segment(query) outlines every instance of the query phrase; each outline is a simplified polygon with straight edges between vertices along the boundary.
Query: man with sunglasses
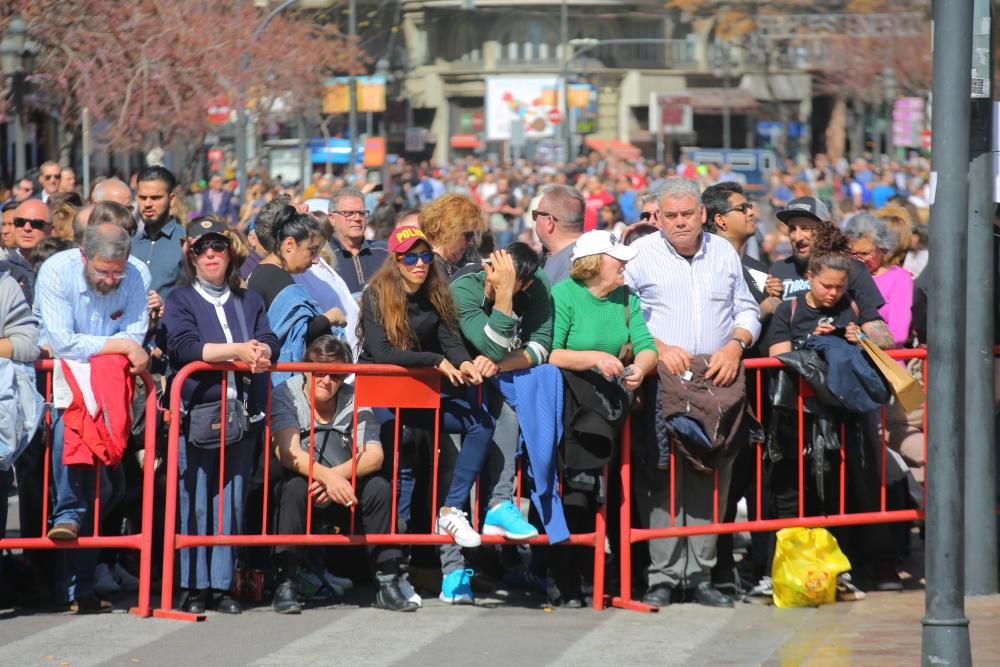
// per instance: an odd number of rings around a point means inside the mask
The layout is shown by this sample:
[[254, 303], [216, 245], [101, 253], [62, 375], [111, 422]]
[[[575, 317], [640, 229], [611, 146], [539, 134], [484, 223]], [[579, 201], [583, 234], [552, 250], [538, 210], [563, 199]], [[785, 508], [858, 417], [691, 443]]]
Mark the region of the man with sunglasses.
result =
[[542, 197], [537, 206], [532, 212], [536, 234], [544, 246], [547, 253], [543, 268], [552, 286], [569, 277], [571, 259], [576, 240], [583, 234], [586, 202], [582, 195], [575, 189], [566, 185], [557, 184], [548, 186], [543, 190]]
[[30, 172], [23, 175], [15, 181], [11, 189], [11, 201], [15, 203], [19, 203], [33, 197], [36, 192], [36, 184], [34, 179]]
[[39, 178], [42, 188], [39, 194], [42, 202], [47, 204], [50, 197], [59, 190], [62, 169], [58, 163], [53, 161], [47, 161], [40, 166]]
[[653, 191], [642, 194], [639, 199], [641, 210], [639, 217], [639, 222], [653, 225], [659, 229], [661, 227], [660, 220], [660, 209], [658, 192]]
[[23, 202], [15, 209], [13, 217], [14, 231], [14, 238], [18, 251], [10, 255], [10, 261], [30, 271], [32, 254], [35, 248], [41, 240], [51, 235], [53, 228], [51, 224], [48, 207], [39, 199], [30, 199]]
[[364, 208], [364, 193], [354, 188], [342, 188], [331, 195], [328, 215], [334, 230], [330, 243], [336, 262], [335, 269], [342, 278], [355, 298], [359, 297], [369, 278], [381, 267], [387, 256], [387, 250], [367, 240], [365, 234], [369, 212]]
[[748, 240], [755, 236], [757, 214], [753, 203], [747, 200], [742, 185], [734, 180], [715, 184], [705, 189], [702, 195], [702, 201], [706, 211], [706, 224], [708, 231], [729, 241], [740, 256], [743, 267], [743, 277], [755, 300], [762, 305], [762, 314], [773, 315], [774, 305], [766, 311], [764, 305], [767, 295], [766, 289], [768, 280], [776, 287], [778, 280], [768, 276], [768, 268], [764, 263], [750, 256], [745, 252]]

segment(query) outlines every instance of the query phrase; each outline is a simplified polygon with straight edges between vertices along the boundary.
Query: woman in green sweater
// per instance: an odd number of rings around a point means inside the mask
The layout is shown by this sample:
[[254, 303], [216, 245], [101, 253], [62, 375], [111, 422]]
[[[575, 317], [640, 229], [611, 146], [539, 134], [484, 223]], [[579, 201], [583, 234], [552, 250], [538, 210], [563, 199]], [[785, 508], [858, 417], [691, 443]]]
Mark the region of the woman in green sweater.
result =
[[[564, 370], [595, 370], [607, 379], [622, 378], [622, 386], [629, 391], [636, 391], [645, 376], [656, 367], [657, 351], [641, 312], [639, 298], [624, 287], [624, 267], [637, 253], [635, 248], [622, 244], [614, 234], [600, 230], [586, 233], [577, 240], [572, 258], [570, 278], [555, 285], [551, 290], [555, 309], [553, 342], [549, 362]], [[630, 342], [635, 356], [627, 371], [619, 357], [623, 345]]]

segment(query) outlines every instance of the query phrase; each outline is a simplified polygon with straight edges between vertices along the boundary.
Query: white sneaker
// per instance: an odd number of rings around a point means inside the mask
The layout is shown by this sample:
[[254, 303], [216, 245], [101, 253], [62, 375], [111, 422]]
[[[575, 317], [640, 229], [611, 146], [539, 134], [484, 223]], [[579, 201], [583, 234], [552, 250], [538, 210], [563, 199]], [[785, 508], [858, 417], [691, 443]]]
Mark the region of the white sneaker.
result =
[[473, 530], [467, 518], [467, 514], [454, 508], [442, 508], [437, 521], [437, 528], [438, 534], [449, 535], [457, 545], [466, 548], [473, 548], [481, 546], [481, 536]]
[[327, 586], [328, 586], [334, 590], [338, 596], [343, 596], [344, 592], [353, 588], [353, 582], [351, 579], [337, 576], [324, 569], [323, 575], [323, 579]]
[[836, 582], [837, 588], [836, 597], [837, 601], [858, 601], [866, 599], [866, 593], [853, 584], [850, 573], [843, 573], [837, 576]]
[[129, 591], [137, 591], [139, 587], [139, 580], [118, 563], [116, 563], [113, 569], [113, 576], [118, 583], [121, 589]]
[[107, 595], [119, 593], [121, 589], [118, 583], [113, 576], [110, 569], [106, 563], [99, 563], [96, 568], [95, 573], [95, 578], [94, 591], [103, 595]]
[[398, 579], [398, 587], [405, 598], [410, 602], [422, 607], [422, 598], [415, 590], [408, 580], [408, 574], [404, 575], [400, 575]]

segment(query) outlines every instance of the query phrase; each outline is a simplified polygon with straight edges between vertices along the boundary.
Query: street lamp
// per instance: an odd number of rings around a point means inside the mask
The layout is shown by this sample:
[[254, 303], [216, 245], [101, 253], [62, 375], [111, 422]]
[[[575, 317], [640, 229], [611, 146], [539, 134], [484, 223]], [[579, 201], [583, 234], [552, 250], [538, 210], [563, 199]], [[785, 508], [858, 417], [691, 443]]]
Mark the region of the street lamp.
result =
[[882, 71], [882, 85], [884, 93], [885, 120], [884, 121], [884, 151], [887, 156], [891, 157], [893, 152], [892, 131], [892, 126], [893, 120], [892, 115], [894, 102], [897, 94], [897, 83], [895, 69], [888, 67]]
[[21, 16], [14, 16], [10, 22], [7, 30], [0, 41], [0, 67], [5, 75], [11, 78], [11, 90], [13, 106], [12, 122], [15, 145], [15, 178], [21, 178], [26, 171], [25, 141], [22, 123], [23, 106], [27, 75], [33, 70], [35, 56], [38, 52], [38, 45], [27, 36], [27, 27]]

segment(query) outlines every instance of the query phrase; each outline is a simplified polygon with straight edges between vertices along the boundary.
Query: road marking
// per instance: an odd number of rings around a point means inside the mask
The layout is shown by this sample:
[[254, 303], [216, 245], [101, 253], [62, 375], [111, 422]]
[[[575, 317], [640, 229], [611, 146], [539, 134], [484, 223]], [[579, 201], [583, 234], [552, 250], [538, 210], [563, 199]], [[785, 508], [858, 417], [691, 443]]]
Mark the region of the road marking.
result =
[[99, 665], [134, 651], [151, 642], [187, 627], [187, 623], [158, 619], [144, 619], [122, 613], [74, 617], [54, 617], [54, 619], [73, 618], [67, 622], [62, 623], [4, 645], [2, 649], [2, 663], [10, 665], [51, 665], [70, 664], [74, 667], [86, 667]]

